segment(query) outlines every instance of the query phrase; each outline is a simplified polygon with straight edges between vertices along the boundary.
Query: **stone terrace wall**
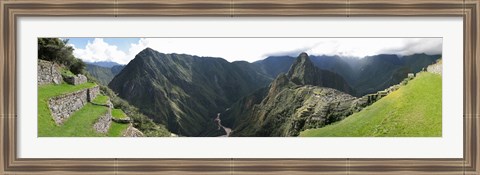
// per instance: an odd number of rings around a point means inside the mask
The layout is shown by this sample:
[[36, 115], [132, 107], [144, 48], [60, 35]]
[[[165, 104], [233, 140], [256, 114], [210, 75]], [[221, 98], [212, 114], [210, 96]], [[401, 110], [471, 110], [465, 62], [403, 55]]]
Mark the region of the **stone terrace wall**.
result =
[[88, 97], [87, 97], [89, 102], [93, 101], [100, 92], [100, 90], [99, 86], [95, 86], [95, 87], [88, 89], [88, 94], [87, 92]]
[[109, 107], [107, 113], [100, 117], [94, 125], [93, 127], [95, 130], [96, 131], [100, 133], [107, 133], [112, 121], [111, 107], [110, 109]]
[[97, 85], [96, 87], [94, 87], [89, 89], [85, 89], [71, 93], [62, 95], [55, 97], [51, 98], [48, 103], [52, 116], [54, 120], [58, 125], [63, 123], [64, 121], [65, 120], [69, 118], [71, 114], [80, 109], [88, 102], [89, 102], [95, 98], [98, 93], [98, 90], [95, 94], [95, 90], [90, 90], [93, 89], [98, 89]]
[[442, 63], [441, 61], [439, 62], [435, 63], [437, 64], [429, 65], [427, 68], [427, 72], [429, 72], [442, 75]]
[[57, 65], [51, 62], [39, 59], [37, 65], [37, 83], [38, 85], [51, 84], [53, 83], [58, 84], [62, 83], [62, 78], [61, 74], [57, 71]]
[[71, 114], [80, 109], [88, 102], [87, 98], [87, 94], [88, 90], [86, 89], [82, 90], [68, 94], [63, 95], [51, 98], [49, 101], [49, 107], [52, 114], [53, 119], [55, 120], [56, 124], [62, 124], [65, 119], [69, 118]]

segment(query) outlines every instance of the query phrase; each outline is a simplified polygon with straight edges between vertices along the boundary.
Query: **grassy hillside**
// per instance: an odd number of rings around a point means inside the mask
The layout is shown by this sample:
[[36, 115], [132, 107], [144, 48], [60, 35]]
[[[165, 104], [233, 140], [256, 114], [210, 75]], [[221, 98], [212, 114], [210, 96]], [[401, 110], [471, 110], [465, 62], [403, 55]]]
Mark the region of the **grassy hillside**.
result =
[[[38, 136], [50, 136], [48, 137], [57, 136], [102, 136], [95, 132], [92, 127], [91, 127], [98, 117], [102, 115], [107, 112], [107, 108], [103, 106], [94, 105], [90, 103], [86, 105], [81, 109], [72, 114], [72, 115], [62, 126], [57, 126], [51, 116], [50, 111], [48, 107], [48, 100], [53, 97], [96, 86], [96, 84], [92, 83], [87, 83], [75, 86], [67, 84], [53, 85], [49, 85], [39, 86], [38, 93]], [[97, 101], [101, 100], [102, 96], [99, 96], [98, 99], [94, 99]]]
[[325, 127], [324, 128], [307, 130], [300, 133], [300, 136], [311, 137], [370, 137], [374, 136], [383, 137], [397, 136], [402, 137], [437, 137], [442, 136], [442, 79], [441, 75], [425, 72], [419, 73], [416, 78], [410, 81], [407, 85], [392, 93], [370, 106], [365, 108], [361, 111], [352, 115], [341, 121]]

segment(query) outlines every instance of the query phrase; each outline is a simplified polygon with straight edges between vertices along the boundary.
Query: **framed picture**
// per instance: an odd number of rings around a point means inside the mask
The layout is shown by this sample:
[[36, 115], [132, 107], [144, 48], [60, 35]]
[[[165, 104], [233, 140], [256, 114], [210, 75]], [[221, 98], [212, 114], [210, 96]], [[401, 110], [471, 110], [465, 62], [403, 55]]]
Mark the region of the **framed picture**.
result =
[[477, 67], [479, 0], [461, 1], [448, 0], [436, 1], [241, 1], [52, 1], [1, 1], [2, 41], [0, 45], [1, 112], [0, 169], [1, 173], [94, 174], [396, 174], [478, 174]]

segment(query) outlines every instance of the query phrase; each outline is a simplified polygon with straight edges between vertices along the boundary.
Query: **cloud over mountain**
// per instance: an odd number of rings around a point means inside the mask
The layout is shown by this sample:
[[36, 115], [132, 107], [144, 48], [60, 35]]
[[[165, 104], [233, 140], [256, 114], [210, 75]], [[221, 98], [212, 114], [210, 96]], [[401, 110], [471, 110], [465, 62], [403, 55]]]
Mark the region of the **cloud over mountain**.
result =
[[159, 51], [163, 53], [182, 53], [200, 56], [221, 57], [226, 59], [231, 62], [241, 60], [252, 62], [271, 56], [285, 56], [283, 55], [295, 56], [302, 52], [306, 52], [312, 55], [335, 55], [361, 58], [367, 56], [382, 54], [386, 54], [409, 55], [417, 53], [438, 54], [442, 54], [442, 38], [141, 38], [137, 43], [131, 43], [128, 50], [121, 50], [116, 45], [105, 42], [102, 38], [95, 38], [92, 42], [88, 42], [85, 48], [75, 48], [74, 55], [88, 62], [103, 61], [113, 61], [121, 64], [125, 64], [132, 60], [137, 53], [148, 47]]

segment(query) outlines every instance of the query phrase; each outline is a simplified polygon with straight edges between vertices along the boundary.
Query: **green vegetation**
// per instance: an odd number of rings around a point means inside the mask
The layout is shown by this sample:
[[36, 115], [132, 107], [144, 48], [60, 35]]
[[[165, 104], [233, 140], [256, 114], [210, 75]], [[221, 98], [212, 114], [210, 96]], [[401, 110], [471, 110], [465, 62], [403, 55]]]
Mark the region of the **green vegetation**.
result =
[[119, 119], [123, 119], [127, 117], [127, 115], [120, 109], [112, 109], [112, 117]]
[[49, 98], [69, 93], [84, 89], [89, 88], [95, 87], [97, 85], [94, 83], [87, 83], [81, 84], [76, 86], [64, 83], [62, 84], [56, 85], [52, 84], [39, 86], [38, 91], [39, 101], [43, 99], [44, 101], [48, 101]]
[[[91, 83], [87, 83], [75, 86], [67, 84], [55, 85], [45, 85], [39, 87], [38, 110], [38, 136], [43, 137], [69, 137], [73, 136], [80, 137], [121, 136], [129, 124], [121, 124], [112, 122], [107, 134], [97, 133], [93, 128], [93, 126], [100, 116], [104, 115], [108, 111], [108, 107], [104, 106], [87, 103], [84, 107], [72, 114], [62, 125], [58, 126], [55, 123], [48, 107], [48, 99], [60, 95], [77, 91], [82, 89], [94, 87], [97, 84]], [[108, 96], [98, 95], [93, 101], [94, 103], [103, 104], [108, 100]], [[113, 109], [112, 114], [116, 116], [125, 115], [120, 109]]]
[[300, 133], [300, 136], [329, 137], [369, 137], [373, 136], [388, 137], [394, 136], [397, 137], [437, 137], [442, 136], [442, 79], [441, 75], [424, 72], [417, 74], [416, 78], [412, 80], [405, 86], [381, 99], [375, 103], [359, 112], [354, 114], [339, 122], [319, 129], [311, 129]]
[[[170, 137], [170, 132], [166, 129], [164, 125], [158, 124], [146, 116], [141, 113], [137, 108], [131, 105], [126, 101], [117, 96], [112, 90], [105, 86], [100, 85], [101, 91], [109, 97], [115, 108], [117, 108], [112, 111], [112, 115], [116, 115], [118, 114], [113, 114], [115, 110], [119, 109], [123, 112], [129, 117], [133, 120], [133, 126], [142, 132], [145, 136], [150, 137]], [[115, 128], [119, 126], [115, 126]]]
[[108, 100], [109, 100], [109, 97], [104, 95], [97, 95], [97, 97], [92, 101], [94, 104], [105, 105], [106, 105]]
[[38, 51], [39, 59], [50, 61], [66, 66], [72, 73], [76, 74], [83, 73], [86, 65], [83, 61], [79, 59], [74, 57], [73, 52], [73, 47], [67, 45], [68, 40], [62, 40], [58, 38], [38, 38]]
[[[83, 137], [100, 136], [104, 136], [101, 134], [96, 132], [93, 128], [94, 123], [96, 122], [98, 118], [106, 113], [108, 109], [104, 106], [100, 106], [91, 104], [92, 103], [87, 103], [84, 107], [74, 113], [60, 126], [56, 126], [52, 118], [50, 121], [50, 128], [44, 132], [39, 132], [39, 136], [47, 136], [51, 137], [56, 136], [65, 136], [63, 137], [70, 136]], [[40, 128], [45, 126], [39, 126]]]
[[[156, 122], [167, 125], [168, 129], [183, 136], [213, 136], [222, 135], [223, 131], [217, 129], [212, 121], [216, 114], [228, 108], [239, 99], [267, 85], [272, 80], [260, 73], [249, 62], [235, 62], [231, 63], [221, 58], [203, 57], [181, 54], [163, 54], [148, 48], [140, 52], [109, 84], [109, 87], [130, 103], [140, 109], [142, 113], [150, 117]], [[130, 118], [131, 116], [126, 110], [122, 108]], [[116, 107], [123, 102], [115, 103]]]
[[[73, 92], [87, 88], [93, 87], [97, 84], [90, 83], [87, 83], [75, 86], [67, 84], [53, 85], [47, 85], [39, 86], [38, 93], [38, 136], [65, 136], [74, 135], [89, 136], [87, 135], [98, 136], [93, 130], [78, 128], [80, 123], [88, 123], [92, 121], [94, 122], [98, 117], [106, 112], [106, 108], [102, 106], [96, 106], [91, 104], [87, 104], [84, 108], [76, 112], [61, 126], [57, 126], [52, 117], [48, 105], [48, 100], [53, 97]], [[84, 133], [74, 133], [76, 132], [86, 132]], [[81, 129], [77, 131], [74, 129]]]
[[60, 75], [61, 73], [62, 77], [71, 77], [75, 76], [69, 69], [65, 68], [61, 68], [60, 71]]
[[[123, 132], [130, 124], [121, 124], [113, 122], [107, 134], [98, 133], [92, 128], [95, 122], [108, 111], [108, 107], [104, 106], [110, 98], [117, 107], [121, 107], [123, 109], [113, 109], [113, 116], [119, 118], [124, 118], [128, 115], [133, 121], [133, 125], [141, 131], [147, 136], [170, 136], [170, 132], [162, 125], [155, 124], [152, 120], [146, 117], [135, 108], [115, 95], [111, 90], [104, 86], [100, 86], [103, 94], [108, 93], [108, 96], [104, 95], [98, 95], [91, 103], [87, 103], [84, 107], [73, 113], [62, 125], [58, 126], [53, 119], [48, 104], [48, 100], [53, 97], [93, 87], [100, 83], [99, 81], [87, 72], [85, 70], [86, 64], [81, 60], [74, 57], [72, 47], [67, 45], [68, 40], [62, 40], [58, 38], [38, 38], [38, 59], [54, 62], [58, 64], [57, 70], [64, 78], [75, 76], [75, 74], [83, 74], [88, 78], [88, 83], [81, 84], [76, 86], [67, 84], [54, 85], [54, 84], [38, 86], [38, 136], [50, 137], [59, 136], [122, 136]], [[117, 66], [112, 68], [113, 74], [118, 74], [124, 66]]]
[[110, 137], [121, 137], [125, 130], [128, 128], [129, 124], [124, 124], [113, 122], [112, 122], [110, 126], [109, 130], [107, 134]]

